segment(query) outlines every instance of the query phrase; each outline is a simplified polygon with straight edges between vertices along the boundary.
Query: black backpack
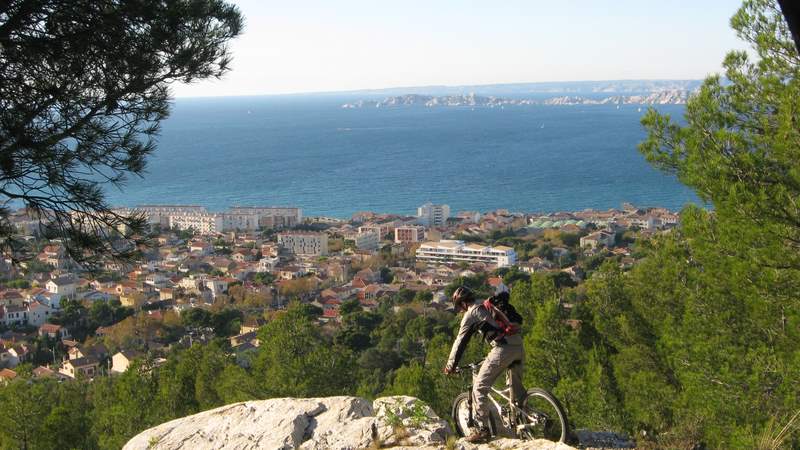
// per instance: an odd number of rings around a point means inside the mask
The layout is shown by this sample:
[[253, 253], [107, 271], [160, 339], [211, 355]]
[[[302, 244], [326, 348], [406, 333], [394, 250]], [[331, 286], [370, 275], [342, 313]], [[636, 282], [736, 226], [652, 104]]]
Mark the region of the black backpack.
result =
[[489, 301], [497, 308], [504, 313], [511, 322], [521, 325], [523, 322], [523, 318], [510, 303], [510, 296], [508, 292], [502, 292], [489, 298]]

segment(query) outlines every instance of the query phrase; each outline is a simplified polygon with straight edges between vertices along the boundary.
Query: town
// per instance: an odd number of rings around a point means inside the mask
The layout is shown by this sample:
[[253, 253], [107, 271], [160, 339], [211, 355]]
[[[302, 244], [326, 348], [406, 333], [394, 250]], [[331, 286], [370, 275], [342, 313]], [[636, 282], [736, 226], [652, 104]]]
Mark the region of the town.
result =
[[498, 210], [484, 213], [471, 211], [452, 213], [448, 205], [423, 204], [413, 216], [359, 211], [350, 218], [303, 217], [300, 207], [234, 207], [224, 212], [211, 212], [202, 206], [148, 205], [114, 210], [120, 214], [141, 214], [147, 219], [153, 243], [142, 259], [130, 263], [109, 258], [91, 272], [68, 256], [63, 242], [41, 238], [41, 223], [21, 209], [11, 214], [11, 221], [35, 257], [17, 263], [8, 258], [1, 262], [2, 286], [0, 293], [0, 384], [15, 378], [22, 366], [35, 378], [86, 379], [123, 373], [137, 360], [156, 366], [165, 362], [171, 348], [226, 338], [237, 363], [247, 368], [259, 343], [257, 331], [274, 314], [296, 301], [318, 308], [320, 326], [337, 326], [343, 310], [359, 307], [366, 311], [395, 306], [399, 299], [422, 301], [427, 309], [450, 309], [444, 288], [459, 279], [482, 276], [491, 287], [501, 289], [528, 274], [543, 273], [553, 277], [559, 286], [576, 286], [604, 261], [611, 259], [627, 270], [637, 262], [635, 242], [657, 233], [668, 232], [679, 223], [679, 215], [663, 208], [639, 208], [625, 203], [621, 209], [532, 214]]

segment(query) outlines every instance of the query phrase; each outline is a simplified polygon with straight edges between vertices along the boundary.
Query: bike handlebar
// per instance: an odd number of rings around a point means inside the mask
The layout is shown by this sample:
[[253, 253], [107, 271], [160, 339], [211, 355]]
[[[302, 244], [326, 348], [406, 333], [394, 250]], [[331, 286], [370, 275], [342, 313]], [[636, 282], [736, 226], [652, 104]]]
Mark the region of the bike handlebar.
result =
[[470, 369], [470, 371], [475, 371], [479, 369], [484, 361], [484, 359], [481, 360], [464, 366], [459, 366], [454, 368], [453, 371], [455, 373], [461, 373], [467, 370], [468, 369]]

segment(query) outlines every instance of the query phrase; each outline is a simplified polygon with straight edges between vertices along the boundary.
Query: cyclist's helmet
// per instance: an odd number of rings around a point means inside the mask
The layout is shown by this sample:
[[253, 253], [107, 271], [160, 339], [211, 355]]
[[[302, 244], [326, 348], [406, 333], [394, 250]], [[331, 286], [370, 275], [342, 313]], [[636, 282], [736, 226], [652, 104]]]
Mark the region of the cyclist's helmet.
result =
[[468, 287], [464, 286], [459, 286], [453, 293], [452, 297], [452, 301], [454, 306], [456, 310], [459, 310], [473, 303], [474, 303], [474, 294]]

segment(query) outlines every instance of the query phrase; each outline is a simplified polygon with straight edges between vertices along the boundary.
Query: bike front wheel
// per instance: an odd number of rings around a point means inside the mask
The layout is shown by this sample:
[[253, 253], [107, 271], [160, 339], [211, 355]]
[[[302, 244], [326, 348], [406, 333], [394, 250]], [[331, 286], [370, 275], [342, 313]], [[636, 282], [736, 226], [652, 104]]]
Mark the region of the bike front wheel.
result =
[[542, 438], [559, 442], [565, 442], [569, 430], [566, 414], [557, 399], [551, 394], [543, 389], [533, 388], [528, 391], [517, 419], [517, 436], [526, 439], [537, 439]]
[[[475, 419], [474, 411], [470, 411], [470, 392], [464, 392], [456, 397], [453, 403], [452, 412], [452, 418], [458, 435], [462, 437], [469, 435], [469, 429], [477, 426], [478, 425]], [[497, 436], [497, 426], [496, 428], [494, 417], [490, 416], [489, 425], [490, 432], [492, 436]]]

